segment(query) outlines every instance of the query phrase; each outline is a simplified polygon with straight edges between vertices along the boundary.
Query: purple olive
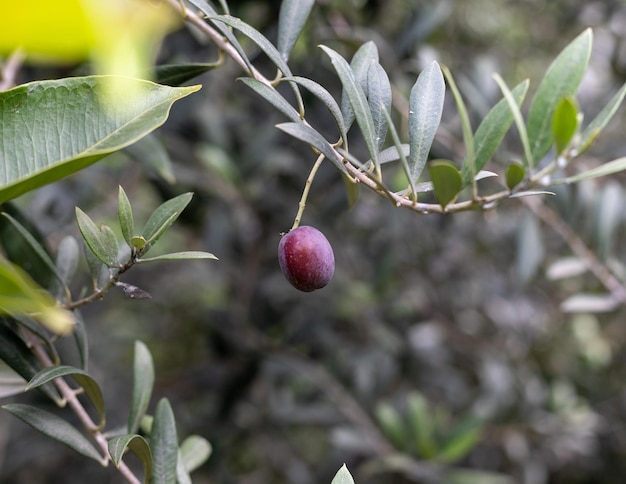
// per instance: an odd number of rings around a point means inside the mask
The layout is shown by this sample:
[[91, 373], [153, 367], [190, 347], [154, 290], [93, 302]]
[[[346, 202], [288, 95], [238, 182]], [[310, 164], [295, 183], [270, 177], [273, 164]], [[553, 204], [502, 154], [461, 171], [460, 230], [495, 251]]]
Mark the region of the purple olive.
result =
[[282, 272], [291, 285], [302, 292], [310, 292], [323, 287], [327, 285], [333, 276], [335, 266], [334, 255], [331, 245], [323, 234], [318, 230], [310, 226], [301, 226], [282, 236], [278, 248], [278, 258]]

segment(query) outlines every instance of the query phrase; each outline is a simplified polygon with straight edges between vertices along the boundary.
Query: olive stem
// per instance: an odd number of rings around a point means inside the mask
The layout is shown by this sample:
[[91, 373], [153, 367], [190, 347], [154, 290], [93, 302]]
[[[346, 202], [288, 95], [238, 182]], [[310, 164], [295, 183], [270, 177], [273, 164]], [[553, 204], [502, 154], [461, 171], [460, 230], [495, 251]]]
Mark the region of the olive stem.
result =
[[299, 208], [297, 213], [293, 224], [290, 230], [294, 230], [299, 226], [304, 210], [306, 206], [306, 202], [309, 193], [310, 187], [317, 172], [322, 163], [325, 158], [325, 154], [320, 154], [312, 168], [310, 173], [305, 183], [305, 186], [299, 204]]

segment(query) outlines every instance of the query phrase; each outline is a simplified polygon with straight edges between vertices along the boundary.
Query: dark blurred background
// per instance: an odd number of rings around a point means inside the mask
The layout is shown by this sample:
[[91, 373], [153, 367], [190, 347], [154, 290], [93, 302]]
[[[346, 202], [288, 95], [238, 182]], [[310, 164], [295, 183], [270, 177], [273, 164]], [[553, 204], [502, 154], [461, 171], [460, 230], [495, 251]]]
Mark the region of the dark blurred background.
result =
[[[165, 180], [134, 153], [121, 153], [20, 200], [20, 205], [48, 238], [53, 250], [64, 235], [78, 233], [72, 214], [78, 205], [97, 221], [115, 226], [118, 183], [128, 192], [139, 225], [160, 202], [185, 191], [195, 191], [195, 199], [155, 251], [206, 250], [220, 257], [218, 262], [170, 262], [134, 268], [123, 280], [149, 291], [153, 299], [134, 301], [115, 291], [83, 311], [91, 342], [90, 371], [104, 388], [110, 429], [123, 424], [127, 419], [134, 339], [144, 340], [154, 355], [157, 377], [154, 401], [165, 395], [173, 404], [181, 437], [193, 433], [205, 436], [213, 444], [213, 456], [194, 476], [194, 483], [297, 484], [328, 483], [345, 461], [358, 484], [426, 482], [433, 474], [450, 483], [622, 483], [626, 474], [625, 310], [600, 313], [562, 311], [561, 303], [575, 293], [602, 293], [602, 286], [589, 272], [560, 278], [549, 270], [573, 254], [565, 241], [517, 200], [506, 202], [494, 212], [421, 217], [363, 191], [355, 206], [349, 208], [342, 179], [331, 165], [323, 166], [312, 186], [302, 223], [322, 229], [335, 249], [336, 273], [329, 287], [306, 295], [293, 289], [282, 276], [275, 256], [280, 234], [291, 227], [306, 178], [315, 158], [311, 150], [273, 127], [285, 119], [235, 78], [243, 74], [232, 62], [195, 80], [203, 90], [177, 103], [159, 135], [172, 161], [175, 184]], [[402, 111], [418, 72], [434, 58], [450, 67], [469, 106], [474, 127], [500, 96], [491, 74], [498, 71], [511, 86], [529, 76], [533, 92], [552, 59], [588, 25], [594, 28], [594, 51], [578, 100], [588, 123], [626, 79], [626, 9], [623, 1], [555, 0], [479, 0], [430, 2], [415, 0], [319, 0], [291, 59], [293, 73], [316, 80], [340, 97], [339, 83], [318, 44], [327, 44], [349, 58], [363, 41], [374, 40], [394, 87], [394, 105]], [[0, 483], [115, 483], [121, 476], [65, 449], [5, 414], [0, 414]], [[624, 237], [624, 175], [562, 189], [546, 202], [617, 274], [626, 275]], [[481, 421], [464, 448], [442, 465], [421, 450], [411, 429], [410, 402], [426, 402], [425, 413], [439, 442], [450, 441], [458, 423]], [[158, 62], [213, 61], [217, 52], [184, 28], [166, 39]], [[279, 4], [275, 1], [229, 2], [233, 12], [274, 40]], [[432, 155], [462, 161], [461, 127], [450, 95]], [[623, 108], [580, 166], [592, 166], [624, 155]], [[333, 121], [316, 99], [305, 97], [308, 120], [334, 138]], [[514, 128], [489, 169], [502, 174], [504, 163], [522, 156]], [[68, 74], [50, 67], [25, 69], [20, 81]], [[274, 76], [268, 62], [244, 42], [263, 72]], [[356, 135], [351, 149], [366, 158]], [[76, 357], [68, 344], [67, 363]], [[76, 283], [77, 294], [86, 276]]]

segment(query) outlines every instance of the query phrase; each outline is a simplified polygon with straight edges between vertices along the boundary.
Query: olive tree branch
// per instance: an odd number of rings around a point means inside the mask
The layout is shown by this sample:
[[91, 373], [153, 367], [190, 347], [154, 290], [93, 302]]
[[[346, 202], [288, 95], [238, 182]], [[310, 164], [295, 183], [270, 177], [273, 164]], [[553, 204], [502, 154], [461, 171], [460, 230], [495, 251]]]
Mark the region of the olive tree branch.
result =
[[[102, 453], [102, 459], [101, 464], [106, 467], [111, 460], [108, 449], [108, 440], [102, 432], [100, 428], [93, 420], [77, 396], [77, 392], [73, 390], [64, 378], [60, 377], [53, 380], [54, 384], [67, 404], [80, 421], [84, 428], [97, 444]], [[35, 340], [35, 336], [28, 332], [28, 336], [30, 345], [34, 354], [44, 367], [51, 367], [55, 365], [39, 340]], [[137, 478], [129, 467], [121, 460], [117, 468], [127, 481], [132, 484], [141, 484], [141, 480]]]
[[[519, 194], [524, 191], [535, 187], [545, 189], [543, 182], [543, 177], [552, 173], [557, 169], [559, 164], [555, 161], [533, 175], [532, 174], [523, 182], [512, 190], [505, 189], [489, 195], [482, 196], [478, 195], [470, 199], [448, 204], [444, 207], [437, 203], [421, 203], [402, 194], [390, 191], [382, 182], [363, 170], [333, 147], [337, 154], [344, 162], [344, 166], [354, 182], [362, 183], [380, 196], [389, 200], [397, 207], [404, 207], [421, 214], [440, 213], [451, 213], [474, 210], [486, 211], [497, 207], [503, 200]], [[227, 39], [195, 12], [183, 4], [182, 0], [162, 0], [181, 14], [183, 19], [196, 27], [208, 37], [222, 53], [230, 57], [249, 75], [273, 89], [276, 80], [270, 80], [264, 76], [255, 68], [247, 63]], [[301, 205], [293, 227], [297, 227], [303, 207]], [[301, 122], [310, 127], [310, 125], [305, 118], [301, 108]], [[565, 163], [574, 157], [574, 151], [566, 155]], [[98, 298], [99, 294], [92, 297]]]

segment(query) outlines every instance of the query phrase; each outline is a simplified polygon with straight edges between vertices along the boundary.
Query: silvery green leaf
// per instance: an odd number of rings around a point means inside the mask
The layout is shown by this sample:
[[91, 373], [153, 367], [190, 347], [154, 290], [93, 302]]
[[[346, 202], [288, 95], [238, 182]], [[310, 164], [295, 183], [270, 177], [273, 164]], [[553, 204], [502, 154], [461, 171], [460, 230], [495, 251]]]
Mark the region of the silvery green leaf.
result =
[[339, 77], [343, 87], [344, 93], [348, 98], [367, 147], [370, 156], [378, 172], [380, 168], [378, 161], [378, 146], [377, 144], [374, 123], [367, 99], [362, 87], [357, 81], [350, 66], [343, 57], [333, 50], [325, 46], [320, 46], [329, 57]]
[[102, 457], [88, 439], [88, 438], [68, 422], [52, 413], [26, 404], [17, 404], [6, 404], [2, 408], [20, 419], [35, 429], [47, 436], [55, 440], [64, 444], [82, 455], [100, 462], [104, 461]]
[[314, 4], [314, 0], [283, 0], [280, 7], [278, 29], [277, 49], [285, 61], [288, 61], [289, 56], [304, 26]]
[[[370, 64], [379, 61], [379, 54], [376, 45], [373, 41], [368, 41], [359, 47], [353, 56], [350, 65], [354, 78], [365, 93], [367, 90], [367, 81]], [[355, 119], [354, 111], [352, 109], [351, 104], [344, 89], [342, 94], [341, 107], [347, 129], [351, 127]]]
[[176, 471], [178, 456], [178, 441], [175, 420], [172, 408], [168, 400], [164, 398], [159, 401], [156, 408], [150, 436], [150, 444], [153, 460], [153, 465], [152, 480], [153, 484], [174, 484], [176, 481]]
[[386, 72], [378, 62], [372, 62], [369, 67], [367, 81], [367, 95], [374, 126], [375, 140], [379, 151], [384, 144], [387, 135], [388, 127], [387, 118], [384, 111], [391, 112], [392, 92], [390, 82]]
[[421, 72], [411, 91], [409, 102], [409, 128], [410, 148], [409, 161], [410, 174], [413, 182], [417, 182], [424, 168], [437, 130], [441, 121], [445, 91], [444, 79], [440, 68], [437, 62], [433, 61], [430, 65]]
[[348, 470], [345, 463], [339, 470], [334, 477], [331, 484], [355, 484], [352, 476]]

